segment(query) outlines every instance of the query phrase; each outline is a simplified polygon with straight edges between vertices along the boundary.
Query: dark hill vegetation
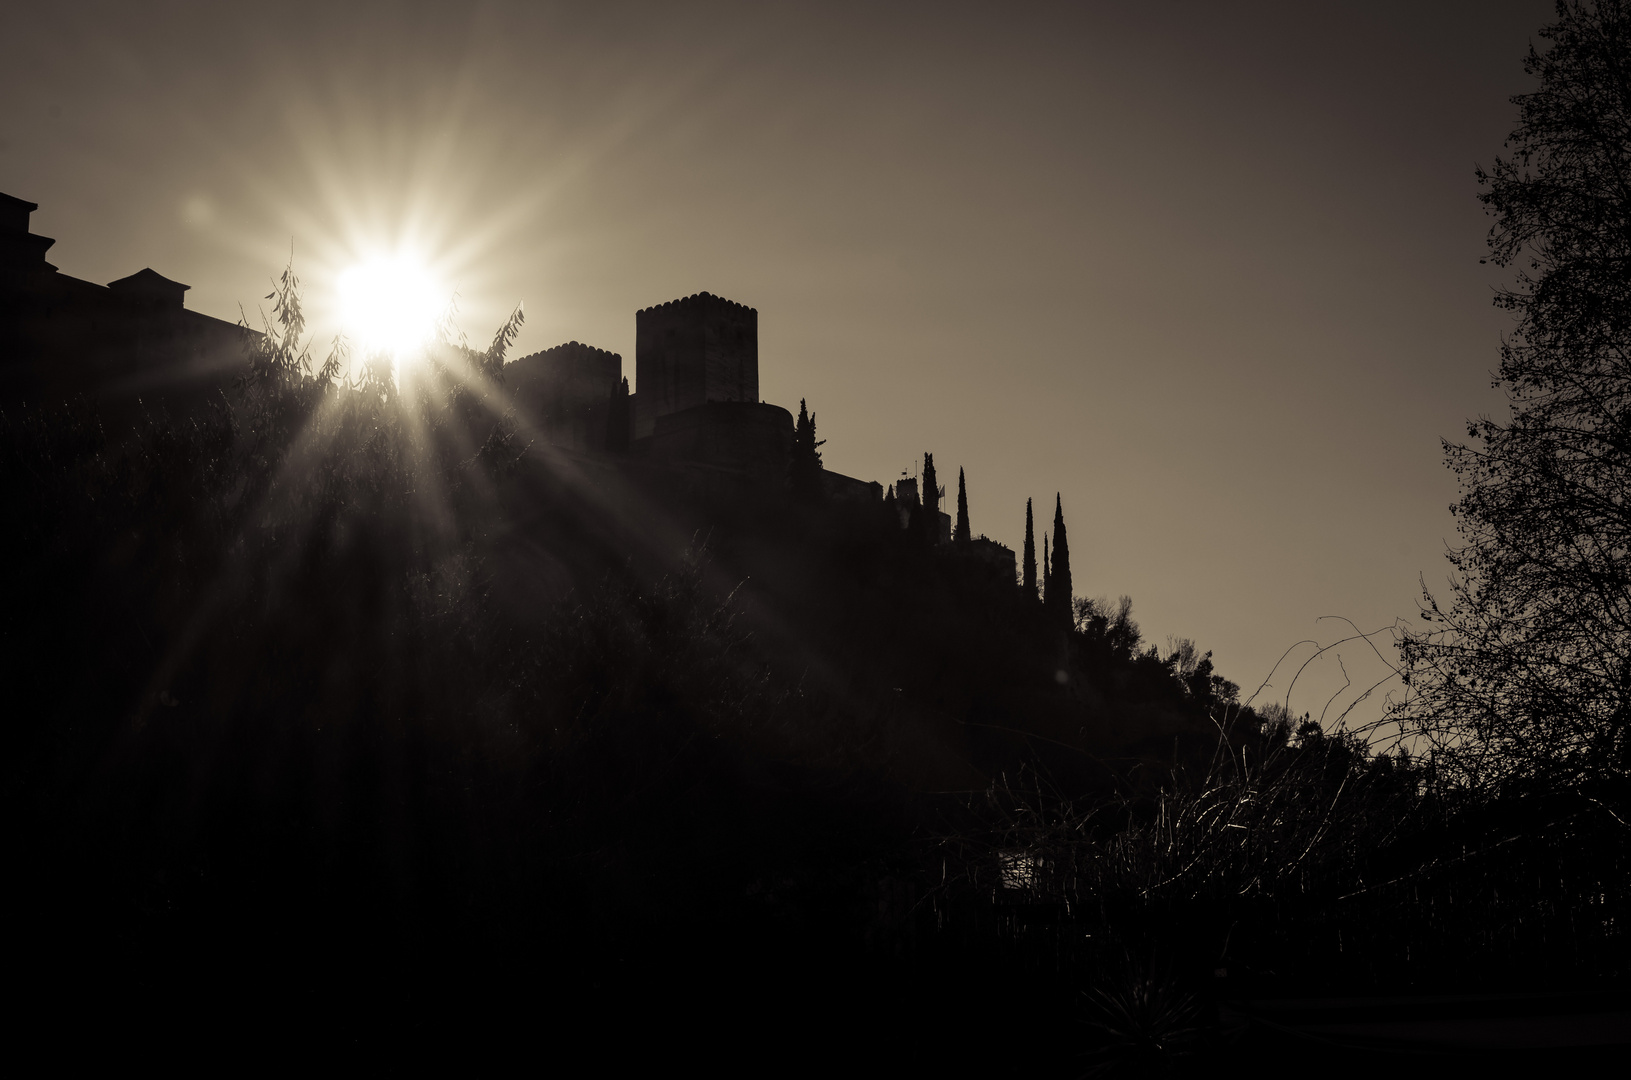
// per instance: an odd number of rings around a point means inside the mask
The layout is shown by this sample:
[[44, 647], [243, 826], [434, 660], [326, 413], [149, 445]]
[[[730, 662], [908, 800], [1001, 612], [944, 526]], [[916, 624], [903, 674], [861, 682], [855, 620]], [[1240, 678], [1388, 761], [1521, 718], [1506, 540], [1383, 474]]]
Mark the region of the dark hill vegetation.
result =
[[[944, 1064], [1032, 1074], [1224, 1044], [1212, 1004], [1228, 994], [1530, 984], [1619, 974], [1624, 845], [1583, 802], [1462, 803], [1417, 762], [1246, 707], [1205, 658], [1144, 647], [1128, 608], [1079, 602], [1068, 630], [1053, 607], [872, 508], [824, 504], [809, 491], [698, 490], [635, 460], [564, 455], [539, 446], [488, 401], [513, 325], [484, 354], [444, 346], [429, 373], [402, 389], [376, 372], [354, 386], [309, 373], [284, 336], [269, 335], [244, 386], [209, 414], [108, 431], [87, 406], [5, 415], [0, 460], [6, 493], [4, 680], [11, 693], [3, 787], [21, 967], [47, 1000], [97, 1001], [148, 1038], [179, 1014], [204, 1032], [283, 1031], [283, 1041], [377, 1054], [455, 1054], [603, 1039], [608, 1061], [724, 1055], [773, 1072], [819, 1055], [885, 1054], [905, 1069]], [[1591, 835], [1591, 859], [1553, 840]]]

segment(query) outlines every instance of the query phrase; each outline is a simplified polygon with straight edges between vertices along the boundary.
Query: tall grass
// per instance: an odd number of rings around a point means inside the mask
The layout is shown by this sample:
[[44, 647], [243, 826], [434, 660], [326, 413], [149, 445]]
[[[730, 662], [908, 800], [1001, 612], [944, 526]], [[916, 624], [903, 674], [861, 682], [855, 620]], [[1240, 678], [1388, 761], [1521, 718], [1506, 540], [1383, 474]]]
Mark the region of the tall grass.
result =
[[1627, 974], [1623, 883], [1631, 866], [1622, 834], [1585, 800], [1533, 800], [1493, 807], [1440, 787], [1430, 768], [1403, 755], [1375, 754], [1356, 736], [1323, 734], [1310, 724], [1288, 740], [1285, 725], [1242, 731], [1223, 724], [1211, 766], [1191, 777], [1174, 770], [1154, 787], [1074, 799], [1033, 771], [997, 780], [933, 846], [938, 881], [923, 896], [942, 924], [999, 941], [1021, 965], [1062, 973], [1132, 1009], [1132, 996], [1155, 974], [1199, 997], [1317, 992], [1394, 993], [1409, 990], [1525, 990], [1598, 984]]

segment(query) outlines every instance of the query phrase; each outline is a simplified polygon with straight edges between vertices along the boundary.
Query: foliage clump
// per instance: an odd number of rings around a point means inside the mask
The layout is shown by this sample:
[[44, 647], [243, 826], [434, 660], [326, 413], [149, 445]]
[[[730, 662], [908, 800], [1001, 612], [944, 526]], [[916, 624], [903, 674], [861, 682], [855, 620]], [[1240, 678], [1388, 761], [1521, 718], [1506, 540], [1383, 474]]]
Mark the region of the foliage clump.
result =
[[1468, 443], [1445, 443], [1446, 460], [1462, 486], [1455, 512], [1462, 543], [1449, 556], [1456, 573], [1447, 601], [1424, 595], [1421, 632], [1408, 635], [1401, 646], [1410, 696], [1397, 714], [1432, 751], [1440, 768], [1479, 792], [1588, 790], [1624, 818], [1631, 765], [1631, 518], [1625, 495], [1631, 488], [1631, 185], [1631, 11], [1619, 0], [1559, 3], [1557, 21], [1539, 32], [1550, 48], [1531, 49], [1524, 66], [1539, 86], [1514, 98], [1519, 118], [1504, 155], [1478, 174], [1481, 200], [1494, 220], [1488, 239], [1493, 263], [1517, 269], [1515, 282], [1495, 299], [1517, 319], [1495, 379], [1510, 401], [1510, 419], [1482, 418], [1468, 425]]

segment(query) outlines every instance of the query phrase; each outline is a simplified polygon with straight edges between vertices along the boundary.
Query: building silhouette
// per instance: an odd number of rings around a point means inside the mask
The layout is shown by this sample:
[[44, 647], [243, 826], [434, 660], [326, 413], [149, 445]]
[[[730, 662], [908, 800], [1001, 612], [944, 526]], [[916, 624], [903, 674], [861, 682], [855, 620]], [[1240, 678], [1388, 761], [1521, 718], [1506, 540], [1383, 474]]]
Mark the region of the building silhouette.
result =
[[[629, 422], [626, 404], [615, 417], [614, 401], [622, 387], [621, 356], [573, 341], [511, 361], [503, 368], [505, 387], [519, 410], [552, 445], [584, 452], [613, 451], [627, 444]], [[617, 425], [624, 429], [618, 439]]]
[[759, 404], [757, 310], [704, 292], [639, 311], [636, 315], [636, 390], [633, 401], [634, 439], [654, 436], [657, 418], [672, 415], [706, 403]]
[[45, 259], [55, 240], [30, 232], [30, 216], [37, 204], [0, 193], [0, 408], [88, 398], [109, 422], [129, 419], [145, 406], [161, 405], [173, 412], [188, 412], [226, 390], [243, 368], [254, 331], [185, 308], [184, 295], [189, 287], [147, 268], [103, 286], [64, 274]]
[[[760, 400], [756, 309], [704, 292], [636, 312], [635, 386], [621, 415], [615, 406], [625, 383], [620, 355], [574, 341], [519, 358], [503, 368], [504, 382], [526, 419], [557, 448], [589, 453], [616, 452], [624, 446], [631, 457], [712, 473], [720, 484], [735, 479], [763, 485], [781, 485], [788, 474], [794, 423], [790, 410]], [[882, 498], [882, 485], [822, 469], [822, 486], [829, 499], [855, 504], [877, 504]]]
[[[789, 409], [759, 399], [757, 309], [705, 292], [636, 311], [635, 385], [631, 389], [618, 354], [573, 341], [513, 360], [502, 368], [503, 384], [519, 415], [541, 439], [558, 451], [626, 461], [632, 467], [665, 470], [681, 489], [739, 497], [787, 487], [795, 421]], [[63, 274], [44, 257], [55, 241], [29, 231], [29, 219], [37, 204], [0, 193], [0, 409], [87, 398], [108, 422], [129, 421], [145, 407], [163, 406], [173, 415], [185, 414], [220, 396], [243, 371], [256, 332], [185, 308], [186, 286], [147, 268], [102, 286]], [[820, 491], [831, 504], [882, 508], [883, 486], [822, 468]], [[959, 548], [958, 556], [1013, 574], [1014, 552], [982, 536]], [[920, 506], [916, 478], [902, 477], [893, 488], [902, 529]], [[938, 511], [936, 527], [927, 533], [931, 544], [949, 545], [950, 517]]]

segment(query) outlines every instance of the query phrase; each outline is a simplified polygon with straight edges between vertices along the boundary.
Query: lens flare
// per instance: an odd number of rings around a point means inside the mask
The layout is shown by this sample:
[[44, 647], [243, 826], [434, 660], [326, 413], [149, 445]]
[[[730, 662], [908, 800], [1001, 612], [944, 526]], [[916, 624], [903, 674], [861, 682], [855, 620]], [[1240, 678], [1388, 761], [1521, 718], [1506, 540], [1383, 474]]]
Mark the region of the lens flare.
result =
[[346, 269], [337, 280], [342, 321], [348, 334], [369, 352], [384, 352], [399, 359], [423, 346], [434, 333], [438, 312], [446, 300], [435, 278], [422, 261], [409, 257], [373, 258]]

